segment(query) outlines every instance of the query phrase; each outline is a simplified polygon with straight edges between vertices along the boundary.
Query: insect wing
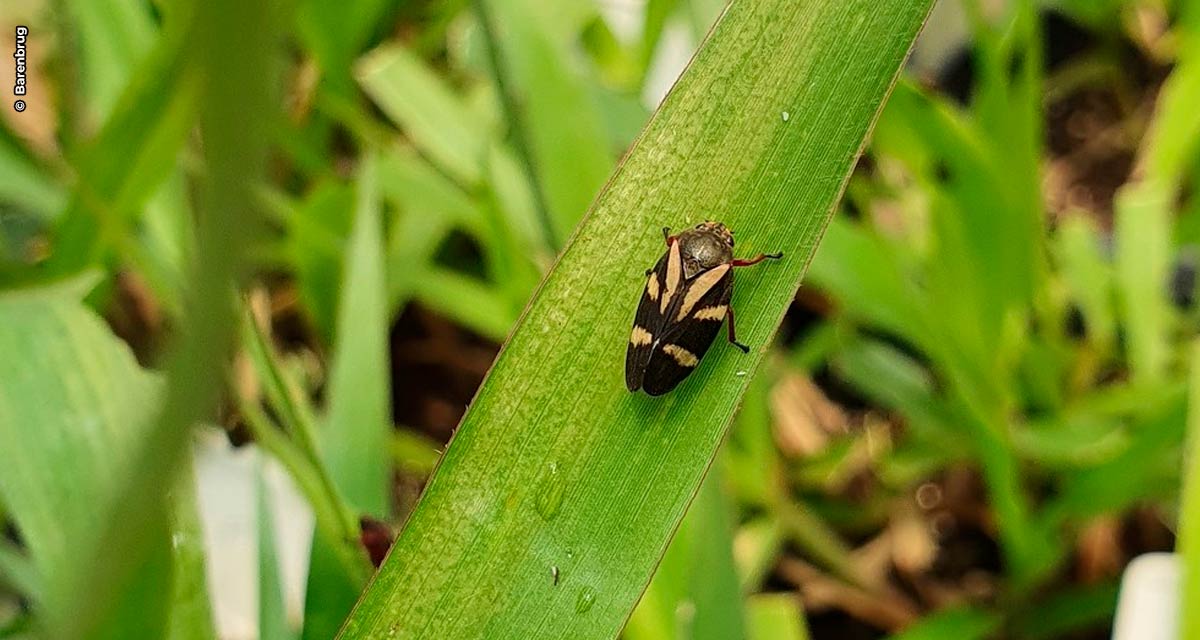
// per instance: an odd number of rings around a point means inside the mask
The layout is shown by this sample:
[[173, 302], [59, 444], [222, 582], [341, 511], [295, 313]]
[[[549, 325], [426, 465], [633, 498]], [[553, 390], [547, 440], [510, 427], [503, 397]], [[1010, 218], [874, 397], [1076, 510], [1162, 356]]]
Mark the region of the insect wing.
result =
[[660, 335], [651, 345], [652, 349], [641, 379], [642, 388], [650, 395], [657, 396], [669, 392], [694, 370], [713, 342], [727, 314], [732, 291], [733, 273], [728, 265], [722, 265], [697, 275], [683, 287], [677, 299], [670, 307]]
[[629, 391], [637, 391], [641, 386], [646, 366], [650, 359], [654, 343], [654, 336], [662, 334], [666, 327], [661, 302], [664, 293], [663, 285], [666, 281], [668, 263], [672, 258], [670, 249], [661, 258], [647, 277], [645, 288], [637, 310], [627, 349], [626, 364], [626, 384]]

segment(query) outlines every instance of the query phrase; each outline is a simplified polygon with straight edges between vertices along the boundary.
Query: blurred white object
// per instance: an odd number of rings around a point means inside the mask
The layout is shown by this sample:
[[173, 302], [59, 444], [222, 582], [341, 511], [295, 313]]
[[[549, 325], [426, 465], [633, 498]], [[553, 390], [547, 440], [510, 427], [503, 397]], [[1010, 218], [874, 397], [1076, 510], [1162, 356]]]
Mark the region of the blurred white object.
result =
[[[198, 504], [203, 532], [208, 590], [218, 637], [222, 640], [256, 640], [259, 634], [259, 590], [256, 497], [256, 472], [260, 454], [255, 446], [233, 448], [224, 434], [217, 430], [204, 430], [196, 440], [194, 454]], [[273, 460], [267, 458], [264, 473], [274, 533], [279, 574], [288, 620], [293, 629], [299, 628], [303, 613], [303, 599], [313, 527], [313, 516], [304, 498], [299, 495], [288, 477]]]
[[1179, 596], [1182, 585], [1182, 567], [1176, 555], [1169, 553], [1148, 553], [1137, 557], [1126, 567], [1122, 580], [1113, 629], [1113, 640], [1177, 640], [1180, 610]]

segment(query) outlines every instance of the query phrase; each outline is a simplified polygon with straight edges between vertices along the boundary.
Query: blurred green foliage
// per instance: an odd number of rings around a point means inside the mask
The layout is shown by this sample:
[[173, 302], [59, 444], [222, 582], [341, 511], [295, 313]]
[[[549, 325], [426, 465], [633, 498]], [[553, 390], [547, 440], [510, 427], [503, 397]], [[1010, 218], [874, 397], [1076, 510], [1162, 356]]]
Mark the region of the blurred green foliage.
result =
[[[105, 1], [38, 3], [25, 15], [48, 62], [38, 67], [30, 111], [0, 120], [0, 519], [16, 534], [0, 541], [0, 638], [82, 629], [104, 637], [213, 637], [189, 469], [177, 470], [190, 424], [210, 414], [222, 387], [261, 448], [286, 467], [317, 516], [303, 630], [286, 627], [271, 535], [260, 532], [262, 637], [328, 638], [341, 625], [370, 571], [356, 540], [359, 514], [394, 518], [387, 484], [393, 461], [428, 475], [435, 457], [423, 435], [391, 425], [388, 326], [415, 303], [495, 343], [503, 342], [589, 205], [646, 123], [673, 47], [697, 44], [723, 8], [711, 0], [646, 0], [631, 31], [589, 1], [476, 0], [267, 3], [261, 12], [227, 3]], [[628, 638], [806, 638], [804, 585], [834, 583], [842, 597], [901, 603], [885, 614], [900, 638], [1055, 637], [1104, 626], [1114, 609], [1114, 578], [1077, 585], [1069, 578], [1086, 528], [1139, 507], [1158, 510], [1194, 566], [1200, 518], [1193, 454], [1187, 503], [1180, 503], [1185, 440], [1196, 436], [1191, 344], [1196, 332], [1195, 280], [1200, 77], [1199, 14], [1189, 2], [1018, 0], [998, 13], [964, 0], [972, 85], [963, 104], [912, 76], [896, 86], [804, 283], [822, 311], [793, 341], [781, 342], [749, 386], [731, 435], [625, 633]], [[940, 608], [913, 600], [862, 563], [861, 541], [899, 526], [921, 486], [964, 467], [980, 471], [999, 556], [996, 593]], [[1114, 88], [1149, 106], [1125, 114], [1136, 155], [1111, 200], [1096, 208], [1048, 206], [1047, 105], [1075, 91]], [[835, 379], [868, 406], [864, 424], [801, 456], [779, 445], [778, 391], [802, 377]], [[262, 313], [238, 323], [233, 286], [293, 288], [309, 345], [328, 365], [324, 387], [291, 368]], [[1095, 45], [1048, 72], [1047, 10], [1089, 34]], [[141, 362], [101, 319], [117, 324], [131, 292], [148, 302], [154, 324], [127, 335]], [[250, 395], [220, 376], [236, 342], [258, 385]], [[1136, 84], [1128, 47], [1165, 74]], [[847, 496], [848, 476], [872, 478], [868, 496]]]

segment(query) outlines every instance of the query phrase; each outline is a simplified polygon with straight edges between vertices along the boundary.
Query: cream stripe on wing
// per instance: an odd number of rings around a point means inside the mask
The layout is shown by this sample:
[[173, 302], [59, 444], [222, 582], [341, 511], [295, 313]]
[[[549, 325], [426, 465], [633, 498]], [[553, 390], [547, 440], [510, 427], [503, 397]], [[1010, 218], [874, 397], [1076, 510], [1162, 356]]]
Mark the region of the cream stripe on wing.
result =
[[685, 367], [694, 367], [698, 362], [698, 358], [689, 351], [675, 344], [668, 344], [663, 347], [664, 352], [672, 356], [679, 365]]
[[694, 314], [693, 318], [697, 320], [709, 320], [722, 321], [726, 314], [727, 308], [724, 304], [719, 306], [706, 307], [699, 310]]
[[646, 290], [651, 300], [657, 302], [659, 297], [660, 289], [657, 273], [652, 271], [649, 275], [646, 287]]
[[722, 264], [701, 274], [695, 280], [687, 290], [686, 295], [677, 315], [676, 321], [682, 321], [690, 312], [697, 302], [717, 284], [730, 268], [730, 264]]
[[630, 338], [630, 343], [635, 346], [649, 345], [653, 340], [653, 335], [643, 328], [637, 325], [635, 325], [632, 330]]
[[665, 288], [665, 293], [662, 298], [660, 306], [660, 313], [664, 314], [672, 298], [678, 289], [682, 275], [682, 265], [678, 239], [671, 244], [669, 252]]

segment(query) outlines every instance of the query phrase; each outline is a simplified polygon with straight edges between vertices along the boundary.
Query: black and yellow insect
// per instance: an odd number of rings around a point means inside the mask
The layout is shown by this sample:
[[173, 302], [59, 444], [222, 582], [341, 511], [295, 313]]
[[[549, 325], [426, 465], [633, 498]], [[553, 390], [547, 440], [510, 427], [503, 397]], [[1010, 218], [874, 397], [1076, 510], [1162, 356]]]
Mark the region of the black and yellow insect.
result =
[[728, 340], [744, 352], [749, 348], [736, 341], [733, 310], [730, 305], [734, 268], [755, 264], [767, 258], [782, 259], [782, 253], [762, 254], [746, 261], [733, 258], [734, 241], [731, 231], [721, 222], [707, 221], [692, 228], [671, 236], [669, 228], [662, 229], [667, 249], [654, 268], [645, 272], [648, 278], [636, 315], [627, 350], [625, 376], [628, 389], [632, 392], [641, 389], [653, 397], [669, 392], [693, 371], [712, 343], [727, 315], [729, 319]]

